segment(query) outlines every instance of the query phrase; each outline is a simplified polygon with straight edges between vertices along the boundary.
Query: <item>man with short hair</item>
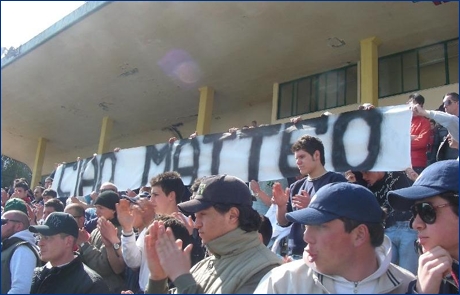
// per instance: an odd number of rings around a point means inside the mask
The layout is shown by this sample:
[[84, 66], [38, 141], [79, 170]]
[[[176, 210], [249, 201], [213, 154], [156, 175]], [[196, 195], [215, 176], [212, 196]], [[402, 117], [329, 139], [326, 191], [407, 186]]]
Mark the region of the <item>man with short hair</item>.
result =
[[43, 198], [43, 193], [45, 189], [44, 187], [40, 186], [36, 186], [33, 192], [34, 196], [34, 201], [31, 203], [35, 204], [39, 203], [43, 204], [44, 203]]
[[149, 227], [149, 234], [145, 236], [145, 249], [150, 272], [150, 277], [146, 293], [168, 293], [167, 277], [173, 282], [177, 288], [169, 291], [180, 293], [204, 293], [209, 294], [252, 293], [260, 280], [269, 270], [281, 264], [281, 260], [261, 243], [257, 233], [261, 222], [260, 214], [252, 208], [252, 195], [247, 185], [241, 180], [235, 177], [227, 175], [216, 175], [202, 180], [195, 197], [191, 200], [178, 204], [181, 211], [195, 214], [195, 225], [203, 242], [207, 247], [212, 256], [205, 258], [190, 269], [190, 255], [192, 246], [187, 246], [184, 251], [178, 248], [171, 230], [165, 229], [163, 224], [156, 221]]
[[[446, 94], [443, 98], [443, 106], [446, 113], [459, 117], [459, 106], [458, 93], [454, 92], [451, 92]], [[443, 141], [440, 145], [436, 156], [436, 160], [439, 161], [450, 159], [454, 159], [458, 158], [459, 154], [458, 153], [458, 149], [451, 148], [449, 144], [449, 138], [446, 136]], [[457, 136], [458, 134], [453, 135]]]
[[411, 221], [411, 227], [418, 232], [417, 243], [421, 252], [417, 277], [417, 281], [413, 282], [409, 288], [408, 293], [442, 293], [459, 294], [458, 280], [459, 274], [458, 264], [459, 256], [459, 221], [458, 214], [459, 196], [458, 192], [459, 184], [459, 162], [455, 160], [445, 160], [433, 164], [427, 167], [420, 175], [411, 187], [388, 192], [388, 200], [391, 206], [397, 210], [406, 210], [411, 209], [413, 215]]
[[447, 93], [443, 98], [443, 105], [445, 109], [445, 112], [458, 117], [459, 115], [459, 97], [458, 93], [454, 92], [449, 92], [451, 93]]
[[1, 219], [2, 223], [1, 233], [2, 241], [2, 250], [1, 254], [2, 270], [2, 281], [1, 288], [2, 294], [25, 294], [30, 292], [33, 272], [35, 267], [40, 265], [40, 261], [39, 257], [38, 248], [35, 244], [35, 239], [32, 233], [28, 231], [29, 225], [29, 221], [28, 217], [24, 212], [16, 210], [8, 210], [3, 214]]
[[319, 138], [308, 135], [304, 135], [298, 141], [294, 143], [291, 149], [295, 157], [296, 163], [303, 178], [292, 184], [289, 189], [287, 194], [283, 192], [279, 183], [274, 183], [273, 190], [274, 201], [277, 205], [277, 220], [280, 226], [286, 227], [292, 224], [291, 231], [289, 235], [288, 246], [289, 250], [288, 254], [293, 260], [301, 259], [303, 250], [306, 245], [303, 239], [303, 230], [301, 224], [293, 223], [286, 219], [285, 214], [297, 210], [307, 207], [310, 201], [310, 196], [314, 195], [316, 191], [326, 184], [334, 182], [348, 182], [342, 174], [328, 171], [324, 167], [325, 163], [324, 146]]
[[30, 203], [31, 201], [31, 200], [28, 195], [29, 186], [28, 185], [25, 181], [20, 181], [14, 184], [14, 192], [11, 197], [12, 198], [19, 198], [23, 200], [27, 203]]
[[303, 260], [294, 261], [275, 268], [262, 279], [254, 293], [261, 294], [303, 294], [326, 293], [353, 294], [404, 293], [414, 277], [410, 272], [391, 263], [391, 242], [384, 234], [383, 220], [385, 215], [371, 191], [363, 186], [344, 182], [327, 184], [320, 188], [313, 197], [308, 207], [285, 214], [288, 220], [305, 225], [304, 239], [307, 244], [303, 254]]
[[44, 190], [42, 195], [44, 203], [45, 203], [49, 200], [55, 198], [57, 198], [57, 193], [54, 189], [48, 188]]
[[47, 220], [46, 219], [50, 213], [55, 212], [63, 212], [64, 210], [64, 205], [61, 201], [56, 198], [52, 198], [54, 199], [49, 199], [49, 200], [45, 202], [44, 206], [43, 215], [43, 220]]
[[48, 176], [47, 178], [46, 176], [45, 183], [45, 189], [51, 188], [53, 182], [53, 178], [52, 178]]
[[[416, 173], [420, 174], [427, 165], [428, 162], [426, 152], [427, 154], [431, 133], [431, 128], [429, 120], [423, 116], [422, 116], [417, 113], [413, 113], [411, 121], [410, 135], [411, 139], [411, 162], [412, 168]], [[421, 95], [417, 93], [414, 93], [409, 96], [408, 104], [412, 106], [417, 105], [423, 108], [425, 98]]]
[[44, 266], [36, 269], [32, 281], [31, 294], [46, 293], [60, 294], [65, 293], [82, 294], [104, 294], [109, 293], [109, 289], [101, 277], [94, 271], [85, 265], [81, 260], [78, 254], [73, 252], [79, 232], [78, 226], [74, 218], [69, 214], [62, 212], [53, 212], [47, 218], [44, 225], [30, 226], [29, 230], [34, 233], [38, 233], [40, 238], [39, 243], [41, 259], [48, 262]]

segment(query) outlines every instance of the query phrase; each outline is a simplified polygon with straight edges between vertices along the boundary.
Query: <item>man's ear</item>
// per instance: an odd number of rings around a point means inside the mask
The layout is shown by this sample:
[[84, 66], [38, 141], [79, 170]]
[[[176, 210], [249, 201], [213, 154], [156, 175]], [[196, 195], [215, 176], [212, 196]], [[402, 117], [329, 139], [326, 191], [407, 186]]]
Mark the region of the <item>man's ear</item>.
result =
[[236, 222], [237, 224], [239, 221], [239, 213], [240, 213], [238, 209], [239, 208], [233, 207], [231, 207], [228, 213], [229, 213], [229, 217], [231, 222], [234, 223]]
[[364, 243], [368, 242], [369, 239], [370, 241], [370, 234], [367, 226], [363, 224], [361, 224], [354, 228], [352, 232], [354, 236], [354, 245], [356, 246], [360, 246]]
[[316, 161], [320, 160], [320, 151], [318, 150], [316, 150], [313, 155], [314, 160]]

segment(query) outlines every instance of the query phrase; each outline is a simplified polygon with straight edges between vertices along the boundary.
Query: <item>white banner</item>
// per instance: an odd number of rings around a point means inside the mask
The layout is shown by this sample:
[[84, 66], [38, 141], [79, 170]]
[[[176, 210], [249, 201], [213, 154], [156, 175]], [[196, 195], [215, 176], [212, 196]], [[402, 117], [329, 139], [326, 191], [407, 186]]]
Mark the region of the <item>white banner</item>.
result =
[[375, 171], [401, 171], [411, 166], [410, 149], [410, 125], [412, 114], [406, 105], [370, 109], [369, 110], [355, 111], [305, 120], [295, 124], [291, 123], [273, 125], [242, 130], [232, 133], [222, 133], [199, 136], [193, 139], [182, 139], [171, 144], [166, 143], [126, 149], [116, 152], [111, 152], [60, 166], [55, 173], [53, 187], [60, 197], [84, 195], [99, 189], [101, 183], [108, 181], [115, 183], [120, 190], [135, 189], [148, 184], [151, 178], [166, 171], [176, 171], [180, 173], [186, 186], [190, 184], [197, 178], [214, 174], [227, 174], [237, 176], [245, 181], [256, 180], [263, 181], [292, 177], [299, 174], [291, 148], [292, 144], [302, 136], [308, 134], [320, 138], [325, 148], [326, 170], [341, 172], [348, 170]]

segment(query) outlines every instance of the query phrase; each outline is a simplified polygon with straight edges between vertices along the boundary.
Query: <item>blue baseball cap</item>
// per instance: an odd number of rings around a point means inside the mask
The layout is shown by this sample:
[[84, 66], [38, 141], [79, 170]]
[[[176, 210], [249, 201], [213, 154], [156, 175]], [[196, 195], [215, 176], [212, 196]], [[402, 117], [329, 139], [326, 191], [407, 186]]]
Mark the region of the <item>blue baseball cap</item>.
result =
[[312, 198], [308, 207], [295, 211], [287, 213], [286, 217], [289, 221], [309, 225], [317, 225], [325, 223], [341, 217], [343, 217], [365, 223], [382, 223], [384, 215], [375, 195], [368, 189], [363, 186], [346, 182], [337, 182], [328, 184], [320, 188]]
[[446, 160], [434, 163], [425, 168], [411, 187], [404, 188], [388, 192], [387, 197], [390, 206], [396, 210], [407, 210], [418, 200], [436, 196], [446, 192], [458, 192], [459, 182], [459, 160]]

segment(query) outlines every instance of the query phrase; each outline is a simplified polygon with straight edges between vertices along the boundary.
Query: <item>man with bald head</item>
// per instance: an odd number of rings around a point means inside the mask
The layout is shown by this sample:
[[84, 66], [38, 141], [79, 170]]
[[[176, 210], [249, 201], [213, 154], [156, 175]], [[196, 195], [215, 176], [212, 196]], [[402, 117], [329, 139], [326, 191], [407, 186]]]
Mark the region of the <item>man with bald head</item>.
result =
[[40, 266], [41, 262], [39, 258], [38, 248], [35, 244], [35, 239], [32, 233], [28, 230], [29, 224], [29, 218], [24, 212], [17, 210], [9, 210], [3, 214], [1, 218], [2, 224], [1, 234], [2, 240], [2, 251], [1, 255], [2, 269], [2, 279], [1, 290], [3, 294], [8, 293], [25, 294], [30, 292], [33, 274], [35, 266]]

